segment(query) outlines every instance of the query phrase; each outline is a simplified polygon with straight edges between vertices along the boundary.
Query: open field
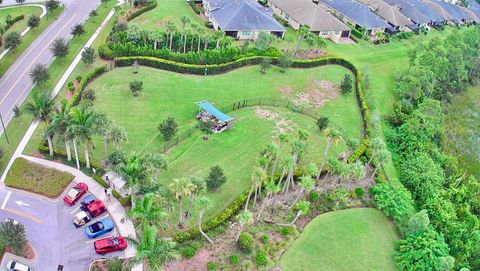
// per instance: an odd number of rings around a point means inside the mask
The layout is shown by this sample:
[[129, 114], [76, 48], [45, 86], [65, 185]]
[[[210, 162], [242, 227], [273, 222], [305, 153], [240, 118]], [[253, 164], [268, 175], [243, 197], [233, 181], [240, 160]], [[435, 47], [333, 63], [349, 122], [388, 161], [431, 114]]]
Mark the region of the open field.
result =
[[74, 176], [68, 173], [45, 167], [29, 161], [23, 158], [17, 158], [14, 163], [5, 181], [7, 186], [20, 189], [39, 194], [52, 198], [55, 198], [59, 196], [67, 185], [73, 180]]
[[9, 29], [6, 33], [7, 34], [11, 32], [16, 32], [20, 33], [27, 28], [27, 24], [28, 18], [32, 15], [40, 16], [43, 10], [39, 7], [31, 6], [19, 6], [14, 8], [0, 8], [0, 22], [4, 25], [8, 14], [13, 19], [18, 16], [24, 15], [24, 19], [16, 23], [11, 27]]
[[366, 208], [364, 209], [352, 209], [332, 212], [320, 215], [309, 223], [298, 238], [285, 253], [280, 260], [280, 265], [283, 271], [318, 270], [354, 271], [377, 270], [396, 270], [393, 259], [393, 243], [396, 238], [394, 229], [380, 210]]

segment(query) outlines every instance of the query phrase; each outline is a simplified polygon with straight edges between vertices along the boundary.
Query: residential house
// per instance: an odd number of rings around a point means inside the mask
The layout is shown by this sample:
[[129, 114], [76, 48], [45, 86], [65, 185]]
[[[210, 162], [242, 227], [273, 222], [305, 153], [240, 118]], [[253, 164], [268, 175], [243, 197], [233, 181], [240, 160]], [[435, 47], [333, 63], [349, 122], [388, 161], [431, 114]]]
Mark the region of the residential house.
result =
[[477, 24], [480, 23], [480, 17], [476, 15], [473, 11], [465, 7], [460, 7], [469, 18], [468, 22], [477, 23]]
[[260, 32], [269, 32], [279, 37], [283, 37], [285, 30], [283, 26], [274, 18], [271, 9], [264, 7], [254, 0], [203, 0], [202, 3], [205, 10], [205, 14], [209, 19], [215, 30], [221, 29], [228, 36], [230, 36], [240, 40], [255, 40]]
[[412, 21], [407, 17], [403, 14], [400, 11], [396, 6], [389, 5], [389, 4], [382, 0], [357, 0], [366, 5], [377, 15], [386, 21], [387, 21], [390, 26], [387, 30], [387, 32], [394, 33], [401, 31], [411, 31], [408, 28], [409, 25], [412, 25]]
[[413, 0], [383, 0], [393, 6], [399, 8], [400, 12], [410, 19], [414, 23], [408, 27], [413, 30], [419, 29], [420, 27], [429, 26], [440, 25], [445, 22], [443, 18], [434, 11], [424, 4], [419, 1]]
[[319, 0], [319, 5], [323, 4], [325, 6], [330, 10], [330, 12], [336, 16], [345, 23], [353, 27], [358, 30], [363, 27], [365, 27], [368, 35], [374, 35], [379, 32], [384, 32], [387, 27], [389, 27], [389, 24], [371, 11], [367, 6], [353, 0]]
[[308, 0], [269, 0], [268, 3], [272, 9], [273, 13], [285, 20], [286, 20], [291, 27], [296, 30], [305, 25], [309, 26], [310, 30], [314, 33], [338, 43], [342, 37], [347, 38], [350, 36], [351, 28], [342, 23], [341, 21], [331, 14], [328, 11], [323, 5], [318, 5]]
[[469, 21], [470, 17], [462, 10], [460, 6], [440, 0], [423, 0], [425, 1], [429, 1], [435, 3], [440, 6], [452, 17], [451, 22], [455, 24], [462, 24]]

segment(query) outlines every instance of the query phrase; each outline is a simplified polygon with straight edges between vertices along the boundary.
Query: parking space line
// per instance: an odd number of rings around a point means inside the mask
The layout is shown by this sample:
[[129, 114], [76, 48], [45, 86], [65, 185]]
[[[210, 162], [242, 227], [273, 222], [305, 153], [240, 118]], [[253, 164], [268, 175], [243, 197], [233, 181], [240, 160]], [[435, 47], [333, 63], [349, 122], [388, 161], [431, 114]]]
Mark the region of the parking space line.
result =
[[76, 206], [70, 213], [71, 214], [72, 214], [78, 211], [79, 209], [80, 211], [81, 205]]
[[16, 210], [15, 210], [9, 208], [5, 208], [2, 210], [4, 210], [11, 213], [30, 219], [39, 224], [43, 224], [43, 221], [36, 217], [32, 215]]
[[3, 210], [5, 207], [12, 193], [13, 192], [9, 191], [8, 192], [2, 204], [1, 209]]
[[109, 238], [115, 236], [115, 234], [106, 234], [108, 235], [103, 235], [98, 237], [94, 239], [89, 239], [91, 240], [86, 241], [86, 244], [90, 244], [95, 242], [96, 241], [106, 238]]

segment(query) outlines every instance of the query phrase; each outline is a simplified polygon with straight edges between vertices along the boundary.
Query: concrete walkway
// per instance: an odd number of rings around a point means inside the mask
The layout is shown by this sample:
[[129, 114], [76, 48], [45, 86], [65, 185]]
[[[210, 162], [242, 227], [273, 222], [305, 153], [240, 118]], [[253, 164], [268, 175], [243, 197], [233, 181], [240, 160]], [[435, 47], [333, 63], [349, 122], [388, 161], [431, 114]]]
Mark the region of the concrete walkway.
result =
[[[136, 238], [136, 234], [134, 225], [128, 218], [124, 208], [117, 199], [113, 196], [108, 200], [104, 192], [104, 187], [102, 186], [92, 178], [81, 171], [69, 166], [56, 162], [34, 157], [23, 155], [21, 157], [33, 162], [39, 164], [61, 171], [68, 172], [74, 175], [76, 179], [87, 184], [90, 192], [97, 198], [103, 201], [110, 215], [117, 227], [119, 234], [126, 237]], [[129, 246], [125, 251], [125, 258], [135, 257], [136, 252], [135, 247]]]

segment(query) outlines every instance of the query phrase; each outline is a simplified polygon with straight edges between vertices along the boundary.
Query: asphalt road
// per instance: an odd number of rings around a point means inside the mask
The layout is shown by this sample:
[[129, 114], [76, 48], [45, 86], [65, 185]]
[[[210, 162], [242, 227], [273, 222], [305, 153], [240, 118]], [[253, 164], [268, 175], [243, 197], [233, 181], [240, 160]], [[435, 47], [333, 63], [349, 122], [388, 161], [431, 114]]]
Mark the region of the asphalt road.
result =
[[[29, 264], [35, 270], [56, 271], [59, 265], [64, 265], [63, 270], [74, 271], [85, 271], [93, 259], [101, 258], [102, 256], [96, 254], [92, 243], [96, 240], [115, 235], [117, 235], [116, 230], [95, 239], [88, 239], [85, 233], [85, 227], [77, 228], [72, 223], [74, 216], [79, 211], [79, 203], [71, 207], [64, 204], [62, 200], [54, 201], [40, 196], [17, 190], [13, 190], [0, 186], [0, 221], [5, 221], [6, 218], [13, 218], [21, 223], [25, 226], [28, 240], [36, 252], [38, 257], [34, 262]], [[121, 256], [124, 252], [117, 252], [106, 255], [109, 257], [114, 256]], [[102, 218], [108, 217], [108, 213], [91, 221], [88, 225]], [[9, 259], [4, 259], [0, 268], [2, 270]]]
[[[88, 17], [90, 11], [94, 9], [100, 4], [100, 0], [62, 0], [66, 7], [58, 19], [54, 22], [32, 43], [9, 69], [0, 79], [0, 112], [4, 118], [5, 124], [9, 123], [14, 114], [12, 110], [15, 105], [21, 105], [30, 92], [33, 86], [29, 77], [29, 72], [34, 65], [38, 63], [49, 65], [53, 62], [53, 57], [49, 48], [51, 43], [58, 37], [71, 38], [71, 29], [75, 24], [84, 22]], [[4, 0], [0, 7], [7, 6], [15, 4], [15, 0]], [[34, 0], [27, 0], [26, 3], [39, 2]], [[0, 129], [0, 135], [4, 131]]]

